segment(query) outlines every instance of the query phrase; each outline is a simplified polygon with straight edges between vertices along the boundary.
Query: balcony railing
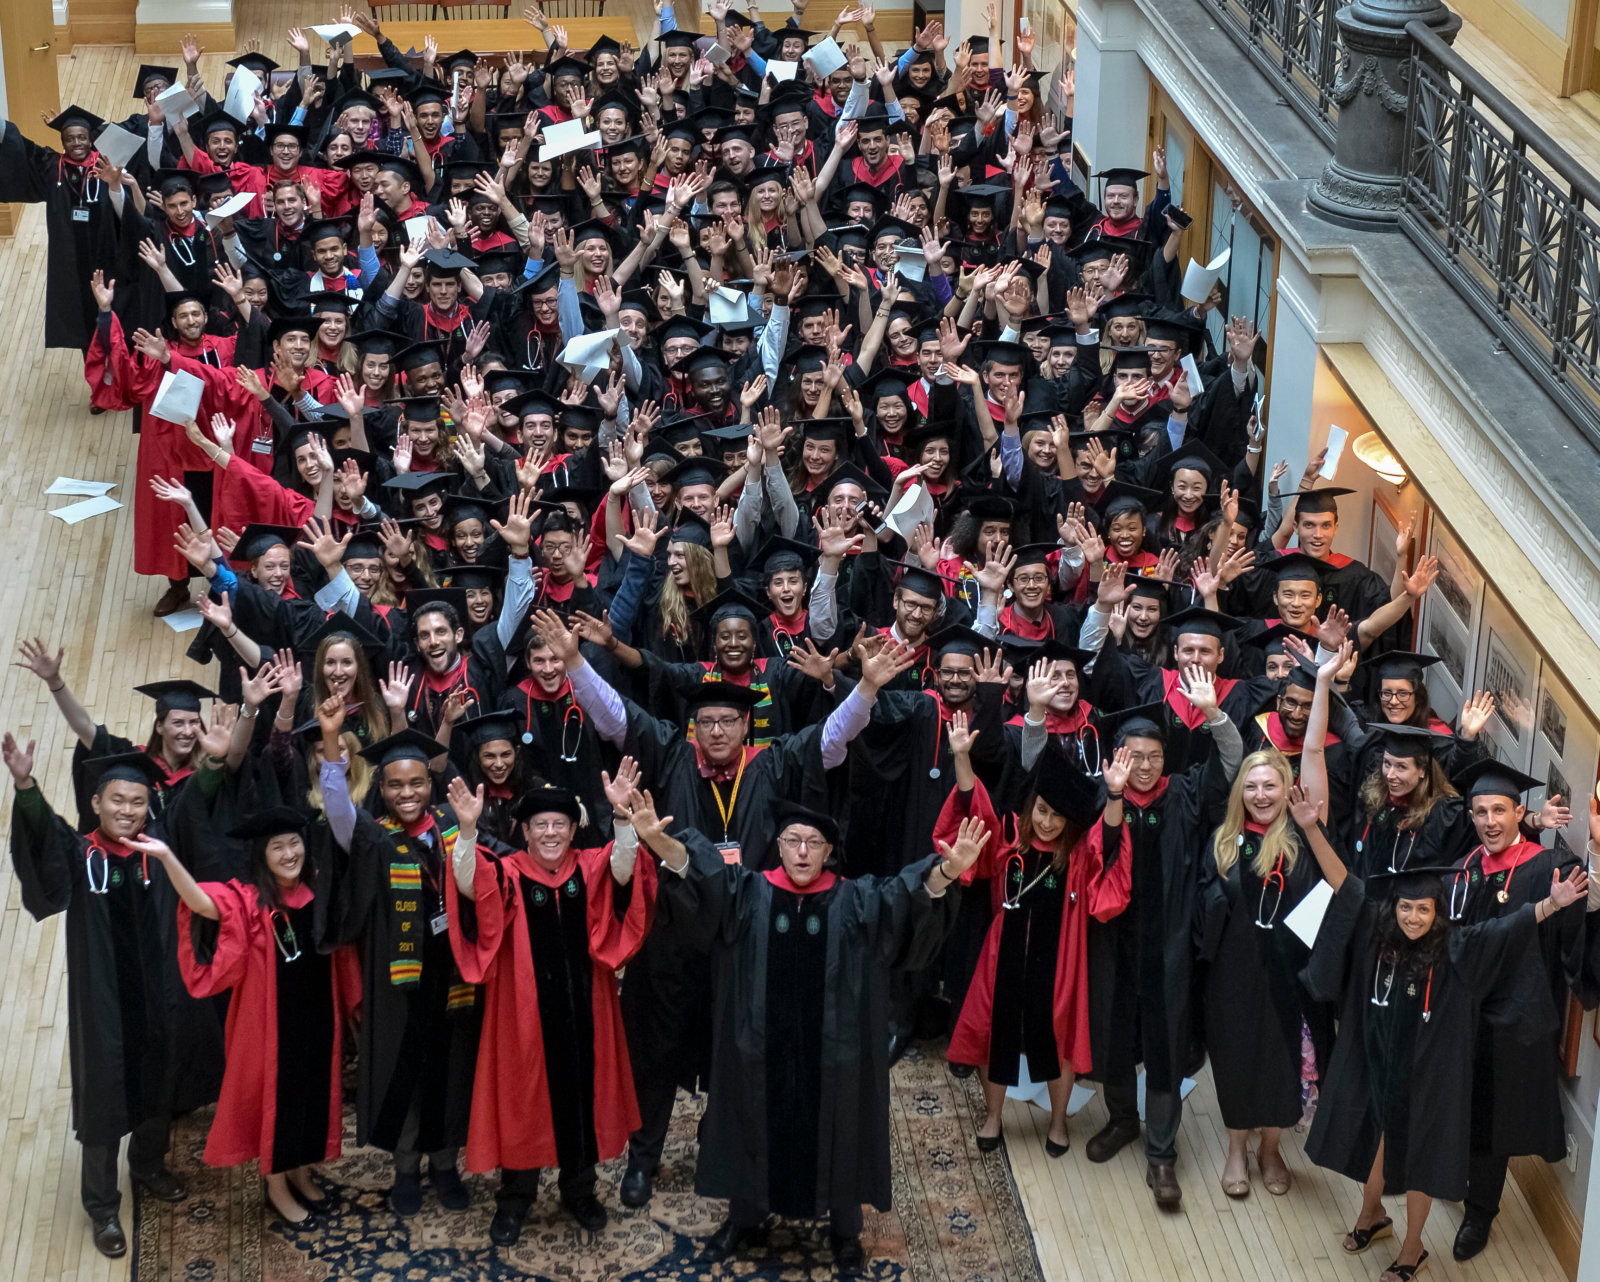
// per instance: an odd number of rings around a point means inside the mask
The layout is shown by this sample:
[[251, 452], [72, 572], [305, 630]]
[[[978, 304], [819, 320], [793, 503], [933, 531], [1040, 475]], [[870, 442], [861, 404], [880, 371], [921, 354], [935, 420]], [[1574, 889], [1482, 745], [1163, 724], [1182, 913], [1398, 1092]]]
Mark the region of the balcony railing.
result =
[[1207, 9], [1216, 14], [1222, 26], [1254, 62], [1285, 89], [1285, 100], [1333, 147], [1339, 110], [1334, 95], [1342, 48], [1334, 17], [1342, 0], [1204, 0]]
[[1412, 39], [1404, 169], [1402, 227], [1492, 327], [1503, 343], [1597, 441], [1600, 435], [1600, 183], [1427, 26], [1414, 21], [1405, 28]]

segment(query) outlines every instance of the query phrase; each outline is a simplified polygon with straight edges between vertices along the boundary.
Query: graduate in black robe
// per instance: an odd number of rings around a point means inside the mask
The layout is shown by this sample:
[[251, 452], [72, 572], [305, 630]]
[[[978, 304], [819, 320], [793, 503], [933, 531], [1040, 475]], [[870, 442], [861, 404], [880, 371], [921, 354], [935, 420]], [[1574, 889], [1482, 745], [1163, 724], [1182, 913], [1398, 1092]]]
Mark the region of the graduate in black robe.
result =
[[[882, 686], [911, 664], [906, 647], [885, 647], [865, 664], [858, 684], [826, 721], [756, 748], [747, 743], [751, 712], [762, 694], [729, 682], [705, 682], [685, 700], [697, 734], [692, 742], [677, 722], [657, 718], [607, 685], [584, 659], [577, 638], [552, 611], [534, 614], [534, 627], [564, 661], [577, 703], [603, 739], [633, 758], [668, 814], [708, 835], [724, 859], [761, 868], [772, 861], [776, 803], [793, 802], [824, 811], [829, 804], [825, 772], [844, 761], [847, 746], [867, 722]], [[630, 1144], [630, 1162], [619, 1193], [625, 1206], [647, 1205], [679, 1085], [691, 1090], [708, 1073], [710, 1032], [709, 979], [704, 949], [696, 949], [664, 908], [626, 973], [622, 1001], [642, 1125]]]
[[464, 1211], [469, 1201], [457, 1169], [458, 1150], [466, 1142], [482, 1010], [479, 989], [463, 981], [449, 942], [444, 895], [458, 825], [449, 806], [434, 806], [428, 764], [441, 745], [409, 728], [362, 751], [377, 768], [383, 814], [376, 819], [350, 805], [342, 764], [324, 765], [320, 780], [336, 847], [326, 869], [318, 869], [317, 895], [329, 894], [329, 944], [362, 943], [362, 1011], [358, 1049], [357, 1141], [394, 1152], [396, 1174], [390, 1202], [399, 1216], [415, 1215], [421, 1208], [420, 1158], [428, 1155], [430, 1179], [444, 1207]]
[[882, 1036], [889, 970], [925, 966], [942, 942], [959, 904], [958, 880], [991, 838], [977, 819], [964, 823], [955, 842], [889, 878], [843, 879], [827, 867], [841, 833], [831, 817], [796, 806], [776, 806], [778, 866], [763, 873], [749, 865], [728, 864], [704, 834], [681, 826], [675, 839], [649, 795], [634, 793], [629, 806], [639, 838], [662, 859], [659, 893], [682, 928], [712, 953], [715, 1027], [711, 1084], [696, 1177], [698, 1195], [731, 1199], [728, 1219], [708, 1241], [702, 1258], [710, 1264], [729, 1258], [770, 1213], [793, 1218], [829, 1217], [835, 1269], [844, 1276], [859, 1276], [865, 1264], [860, 1238], [863, 1202], [887, 1212], [891, 1205], [887, 1042]]
[[1428, 1256], [1420, 1241], [1433, 1200], [1460, 1201], [1466, 1196], [1471, 1131], [1473, 1048], [1480, 1015], [1517, 1038], [1541, 1040], [1551, 1032], [1547, 1007], [1529, 999], [1524, 958], [1537, 949], [1538, 923], [1586, 895], [1587, 877], [1581, 869], [1545, 884], [1545, 896], [1505, 917], [1465, 927], [1449, 921], [1450, 881], [1456, 869], [1433, 867], [1379, 875], [1367, 883], [1340, 870], [1324, 872], [1336, 890], [1322, 921], [1304, 979], [1314, 999], [1339, 1002], [1339, 1033], [1305, 1151], [1317, 1164], [1363, 1183], [1363, 1206], [1343, 1248], [1357, 1253], [1394, 1228], [1380, 1200], [1386, 1194], [1407, 1194], [1406, 1237], [1388, 1271], [1408, 1279]]
[[1311, 949], [1286, 920], [1322, 879], [1321, 862], [1336, 857], [1318, 818], [1340, 799], [1330, 799], [1326, 735], [1332, 677], [1353, 649], [1348, 643], [1315, 675], [1316, 695], [1306, 723], [1302, 774], [1274, 747], [1250, 753], [1240, 766], [1221, 822], [1200, 854], [1198, 954], [1204, 964], [1205, 1040], [1229, 1145], [1221, 1187], [1229, 1197], [1246, 1197], [1250, 1190], [1247, 1144], [1251, 1131], [1260, 1130], [1258, 1165], [1269, 1193], [1287, 1193], [1291, 1176], [1278, 1148], [1283, 1129], [1295, 1126], [1302, 1116], [1303, 1036], [1308, 1032], [1319, 1074], [1326, 1066], [1333, 1047], [1333, 1007], [1310, 998], [1301, 976]]
[[[1569, 989], [1578, 989], [1586, 938], [1585, 906], [1575, 904], [1544, 918], [1523, 961], [1518, 990], [1530, 1018], [1549, 1031], [1529, 1041], [1480, 1012], [1473, 1055], [1468, 1180], [1464, 1217], [1452, 1250], [1457, 1259], [1471, 1259], [1483, 1250], [1501, 1203], [1509, 1157], [1531, 1155], [1548, 1162], [1560, 1162], [1566, 1154], [1566, 1131], [1561, 1104], [1561, 1030]], [[1550, 848], [1523, 839], [1520, 827], [1527, 814], [1521, 795], [1544, 782], [1488, 759], [1458, 775], [1477, 845], [1457, 864], [1464, 872], [1450, 880], [1452, 922], [1459, 927], [1504, 919], [1543, 899], [1554, 878], [1569, 876], [1579, 860], [1563, 841]]]
[[8, 120], [0, 144], [0, 202], [45, 204], [48, 243], [45, 285], [45, 347], [87, 351], [95, 334], [98, 309], [89, 283], [96, 268], [115, 276], [119, 225], [105, 181], [97, 173], [100, 157], [90, 141], [104, 121], [79, 107], [71, 105], [48, 124], [62, 134], [61, 152], [31, 142]]
[[1161, 705], [1138, 706], [1101, 720], [1100, 733], [1106, 752], [1128, 747], [1134, 766], [1123, 793], [1124, 819], [1132, 844], [1130, 907], [1110, 922], [1088, 922], [1093, 1075], [1103, 1082], [1110, 1120], [1084, 1148], [1089, 1161], [1105, 1162], [1140, 1135], [1136, 1067], [1145, 1066], [1145, 1148], [1148, 1183], [1161, 1207], [1174, 1210], [1182, 1199], [1175, 1172], [1177, 1130], [1181, 1121], [1181, 1081], [1199, 1068], [1202, 1056], [1191, 1026], [1192, 923], [1197, 903], [1198, 864], [1203, 835], [1216, 825], [1242, 755], [1237, 728], [1216, 709], [1214, 688], [1198, 668], [1192, 670], [1191, 695], [1204, 704], [1202, 733], [1215, 737], [1216, 747], [1201, 763], [1167, 776], [1163, 730], [1151, 717]]
[[66, 912], [68, 1033], [73, 1130], [82, 1147], [81, 1195], [98, 1251], [112, 1259], [126, 1254], [127, 1244], [119, 1220], [118, 1156], [123, 1136], [132, 1134], [128, 1157], [132, 1178], [165, 1202], [185, 1199], [187, 1189], [166, 1170], [170, 1115], [176, 1106], [193, 1108], [206, 1100], [173, 1098], [173, 1076], [179, 1054], [180, 1003], [189, 1003], [178, 968], [175, 932], [176, 894], [162, 867], [147, 860], [127, 842], [146, 830], [150, 794], [160, 770], [144, 753], [97, 760], [92, 802], [99, 826], [84, 837], [52, 809], [33, 778], [34, 742], [22, 748], [8, 731], [3, 738], [3, 759], [17, 789], [10, 835], [11, 856], [24, 909], [37, 921]]

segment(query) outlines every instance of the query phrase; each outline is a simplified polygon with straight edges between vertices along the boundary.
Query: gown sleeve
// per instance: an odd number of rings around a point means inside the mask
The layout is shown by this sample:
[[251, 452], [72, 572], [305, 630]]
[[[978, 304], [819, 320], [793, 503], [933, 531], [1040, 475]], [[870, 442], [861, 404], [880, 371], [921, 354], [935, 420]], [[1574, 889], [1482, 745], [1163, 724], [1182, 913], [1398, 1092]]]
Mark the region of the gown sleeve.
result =
[[1225, 931], [1229, 914], [1229, 906], [1223, 877], [1218, 869], [1215, 856], [1215, 837], [1213, 833], [1207, 839], [1200, 853], [1198, 868], [1197, 907], [1193, 925], [1196, 955], [1202, 961], [1213, 961]]
[[972, 816], [981, 820], [991, 836], [977, 860], [959, 879], [963, 886], [973, 881], [997, 876], [1011, 848], [1003, 839], [1003, 830], [992, 806], [987, 790], [981, 780], [975, 780], [974, 789], [964, 793], [958, 788], [952, 788], [939, 814], [932, 836], [934, 850], [938, 852], [941, 843], [954, 844], [962, 821]]
[[[216, 995], [234, 987], [244, 978], [253, 942], [253, 935], [260, 922], [254, 889], [235, 882], [222, 883], [208, 882], [200, 885], [219, 910], [220, 918], [215, 924], [196, 916], [188, 906], [180, 901], [177, 912], [179, 964], [185, 985], [192, 997], [203, 998]], [[195, 933], [197, 929], [216, 934], [209, 962], [200, 961], [195, 948]]]
[[753, 883], [761, 875], [742, 865], [727, 865], [707, 837], [690, 827], [675, 835], [689, 850], [689, 862], [682, 875], [667, 868], [660, 871], [660, 893], [671, 906], [673, 923], [683, 931], [693, 945], [705, 952], [717, 941], [731, 942], [737, 936], [743, 914], [741, 910], [757, 888]]
[[36, 921], [67, 910], [72, 897], [76, 861], [82, 852], [78, 835], [67, 822], [54, 812], [37, 786], [18, 791], [14, 802], [10, 841], [12, 861], [21, 891], [23, 906]]
[[1371, 917], [1373, 910], [1367, 903], [1364, 882], [1353, 874], [1347, 874], [1341, 887], [1335, 892], [1326, 909], [1309, 960], [1299, 975], [1313, 1001], [1340, 1002], [1349, 975], [1351, 961], [1358, 951], [1353, 945], [1364, 916]]
[[863, 878], [857, 883], [874, 896], [875, 949], [879, 965], [896, 969], [921, 970], [932, 963], [955, 921], [961, 894], [959, 882], [935, 900], [926, 890], [923, 882], [942, 856], [930, 855], [889, 878]]
[[447, 871], [443, 878], [449, 925], [450, 942], [463, 978], [470, 983], [484, 983], [491, 973], [502, 942], [521, 910], [515, 875], [510, 873], [480, 845], [476, 849], [476, 863], [473, 882], [474, 898], [463, 905], [454, 875]]
[[620, 888], [611, 872], [610, 858], [614, 842], [599, 850], [583, 852], [582, 857], [587, 893], [590, 954], [594, 960], [613, 970], [620, 970], [640, 948], [652, 922], [657, 889], [657, 873], [654, 860], [647, 858], [637, 859], [627, 892], [627, 903], [620, 917], [617, 911]]
[[1098, 820], [1080, 841], [1072, 856], [1073, 864], [1087, 863], [1088, 877], [1086, 900], [1089, 912], [1096, 921], [1106, 922], [1124, 912], [1131, 900], [1131, 839], [1126, 822], [1112, 827]]

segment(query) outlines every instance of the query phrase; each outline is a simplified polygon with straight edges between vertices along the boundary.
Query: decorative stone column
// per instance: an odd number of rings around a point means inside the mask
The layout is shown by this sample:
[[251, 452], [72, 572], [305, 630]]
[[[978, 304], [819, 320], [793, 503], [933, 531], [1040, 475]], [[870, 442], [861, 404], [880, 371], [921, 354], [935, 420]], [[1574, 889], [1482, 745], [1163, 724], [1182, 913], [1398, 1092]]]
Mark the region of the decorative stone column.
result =
[[1360, 230], [1387, 230], [1397, 227], [1401, 205], [1401, 181], [1406, 145], [1405, 126], [1408, 98], [1408, 66], [1412, 45], [1404, 29], [1408, 21], [1421, 20], [1450, 42], [1462, 24], [1439, 0], [1359, 0], [1337, 12], [1336, 21], [1345, 51], [1330, 95], [1339, 108], [1336, 150], [1309, 199], [1310, 210], [1326, 220]]

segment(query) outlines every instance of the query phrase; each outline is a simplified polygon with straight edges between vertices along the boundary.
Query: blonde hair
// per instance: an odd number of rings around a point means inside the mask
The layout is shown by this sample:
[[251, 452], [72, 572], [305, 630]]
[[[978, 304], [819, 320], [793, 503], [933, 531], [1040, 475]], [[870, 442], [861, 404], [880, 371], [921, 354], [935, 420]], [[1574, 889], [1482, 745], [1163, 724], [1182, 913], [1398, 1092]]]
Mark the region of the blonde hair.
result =
[[[659, 607], [663, 637], [674, 637], [686, 644], [691, 638], [690, 616], [691, 608], [683, 593], [669, 573], [663, 584]], [[711, 551], [697, 544], [682, 543], [686, 568], [696, 608], [712, 600], [717, 595], [715, 570]]]
[[[1246, 819], [1243, 791], [1249, 775], [1256, 767], [1267, 766], [1277, 773], [1283, 785], [1286, 800], [1294, 781], [1292, 768], [1286, 757], [1274, 747], [1252, 753], [1245, 758], [1233, 782], [1224, 819], [1214, 835], [1213, 852], [1219, 875], [1226, 877], [1237, 860]], [[1298, 843], [1293, 831], [1293, 820], [1287, 804], [1263, 835], [1252, 869], [1261, 878], [1272, 871], [1279, 858], [1283, 857], [1285, 873], [1293, 869], [1298, 853]]]
[[[354, 732], [345, 729], [340, 737], [347, 759], [348, 793], [353, 803], [358, 806], [366, 796], [376, 768], [361, 755], [362, 746]], [[320, 783], [320, 759], [317, 751], [321, 742], [320, 737], [307, 751], [307, 764], [312, 783], [307, 795], [307, 803], [319, 813], [325, 813], [325, 805]]]
[[[581, 257], [574, 264], [573, 282], [576, 290], [580, 295], [586, 292], [590, 277]], [[610, 277], [615, 273], [614, 256], [608, 242], [606, 250], [606, 260], [603, 275]]]
[[313, 695], [318, 704], [331, 693], [324, 672], [324, 666], [328, 652], [336, 644], [346, 645], [352, 650], [356, 669], [352, 692], [353, 701], [360, 704], [374, 742], [388, 734], [389, 717], [388, 708], [381, 697], [363, 648], [349, 634], [335, 633], [323, 638], [317, 649], [313, 663]]

